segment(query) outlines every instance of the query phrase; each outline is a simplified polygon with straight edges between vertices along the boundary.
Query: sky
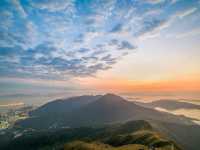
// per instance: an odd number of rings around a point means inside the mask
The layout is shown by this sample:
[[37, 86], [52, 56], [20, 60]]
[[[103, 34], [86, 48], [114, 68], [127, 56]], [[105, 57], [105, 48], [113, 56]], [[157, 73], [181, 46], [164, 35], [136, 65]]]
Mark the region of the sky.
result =
[[0, 0], [0, 101], [6, 101], [15, 99], [21, 95], [28, 99], [27, 95], [34, 98], [43, 95], [47, 95], [47, 99], [55, 94], [64, 96], [68, 95], [90, 93], [105, 93], [109, 92], [120, 93], [125, 93], [144, 96], [149, 95], [154, 96], [158, 95], [187, 97], [200, 100], [200, 23], [200, 0], [55, 0]]

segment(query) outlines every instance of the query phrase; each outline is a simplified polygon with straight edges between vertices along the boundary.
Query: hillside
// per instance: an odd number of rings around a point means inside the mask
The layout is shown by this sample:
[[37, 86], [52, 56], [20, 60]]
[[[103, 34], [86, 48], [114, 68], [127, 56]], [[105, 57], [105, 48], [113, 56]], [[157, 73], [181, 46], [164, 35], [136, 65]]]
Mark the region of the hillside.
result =
[[[154, 130], [149, 123], [145, 121], [140, 120], [138, 121], [133, 121], [122, 124], [114, 124], [105, 126], [97, 127], [85, 127], [69, 129], [49, 130], [38, 131], [40, 130], [34, 131], [24, 132], [23, 135], [16, 138], [12, 138], [7, 144], [0, 147], [7, 150], [39, 150], [39, 149], [46, 150], [60, 150], [64, 148], [66, 150], [74, 149], [79, 150], [77, 149], [90, 150], [92, 146], [94, 149], [92, 150], [99, 150], [103, 148], [110, 150], [123, 150], [139, 148], [146, 148], [150, 146], [156, 147], [158, 148], [162, 148], [162, 150], [168, 150], [168, 147], [172, 145], [175, 147], [175, 150], [180, 150], [180, 148], [173, 142], [158, 132]], [[83, 142], [74, 142], [78, 140]]]
[[[81, 102], [85, 100], [80, 98], [80, 97], [73, 99], [78, 101], [78, 106], [74, 106], [74, 109], [69, 110], [71, 112], [58, 110], [55, 108], [68, 107], [68, 99], [63, 102], [57, 101], [49, 103], [33, 111], [38, 113], [31, 112], [31, 117], [22, 121], [16, 122], [16, 127], [19, 127], [23, 129], [27, 129], [31, 128], [37, 130], [55, 130], [65, 128], [75, 128], [92, 126], [94, 127], [107, 125], [115, 123], [120, 123], [125, 122], [131, 120], [145, 120], [151, 123], [156, 130], [162, 133], [176, 141], [183, 149], [198, 150], [198, 145], [200, 126], [196, 125], [188, 118], [182, 116], [178, 116], [163, 112], [158, 111], [150, 108], [146, 108], [138, 105], [132, 102], [127, 101], [121, 97], [116, 95], [110, 94], [105, 95], [93, 98], [93, 96], [88, 97], [92, 99], [86, 102], [88, 103]], [[47, 114], [37, 110], [49, 110], [50, 105], [52, 111]], [[54, 103], [56, 103], [56, 107], [52, 107]], [[171, 128], [170, 124], [175, 125]], [[67, 104], [63, 107], [63, 103]], [[183, 134], [186, 132], [188, 134]]]
[[[77, 98], [75, 98], [73, 103], [73, 107], [68, 112], [68, 107], [70, 107], [72, 102], [69, 100], [57, 101], [49, 103], [37, 109], [30, 113], [31, 117], [25, 120], [19, 122], [16, 124], [25, 128], [31, 128], [40, 129], [66, 127], [76, 127], [92, 125], [112, 123], [125, 121], [132, 120], [162, 120], [162, 121], [187, 124], [194, 124], [190, 120], [184, 117], [180, 117], [167, 113], [161, 112], [151, 109], [140, 106], [126, 100], [119, 96], [112, 94], [107, 94], [103, 96], [94, 97], [92, 96], [88, 97], [87, 103], [83, 103], [82, 101], [85, 101], [85, 97], [81, 99], [83, 97], [78, 97], [78, 102], [76, 102]], [[80, 101], [82, 102], [80, 106]]]
[[169, 137], [172, 139], [183, 148], [187, 150], [199, 150], [199, 146], [200, 132], [200, 126], [198, 125], [187, 125], [172, 123], [168, 123], [160, 121], [152, 121], [154, 122], [150, 122], [153, 128], [157, 130], [157, 131], [162, 133], [168, 137]]
[[118, 147], [114, 147], [107, 145], [106, 145], [102, 143], [88, 143], [80, 141], [77, 141], [75, 142], [70, 143], [66, 144], [65, 143], [64, 150], [76, 150], [74, 149], [79, 150], [136, 150], [140, 149], [144, 150], [148, 150], [148, 147], [143, 145], [135, 144], [127, 145]]
[[89, 96], [85, 95], [87, 96], [81, 96], [73, 97], [66, 99], [61, 99], [50, 102], [42, 106], [37, 109], [30, 112], [30, 115], [33, 116], [42, 116], [51, 115], [55, 113], [59, 114], [64, 113], [68, 113], [75, 109], [81, 108], [80, 107], [85, 105], [96, 100], [101, 97], [100, 95], [94, 96]]

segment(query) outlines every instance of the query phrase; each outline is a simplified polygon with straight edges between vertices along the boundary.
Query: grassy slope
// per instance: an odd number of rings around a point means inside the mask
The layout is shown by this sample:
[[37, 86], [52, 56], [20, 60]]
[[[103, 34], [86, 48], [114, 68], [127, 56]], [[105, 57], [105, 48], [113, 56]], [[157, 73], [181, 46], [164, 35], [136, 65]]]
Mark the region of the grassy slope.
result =
[[185, 125], [170, 123], [163, 122], [157, 121], [158, 122], [153, 121], [155, 122], [151, 122], [151, 125], [159, 132], [163, 133], [165, 136], [170, 138], [174, 140], [178, 145], [182, 147], [182, 149], [191, 150], [199, 150], [200, 132], [200, 130], [199, 125]]
[[[154, 131], [148, 122], [140, 120], [141, 121], [134, 121], [128, 122], [124, 124], [115, 124], [107, 126], [101, 127], [89, 127], [73, 129], [65, 129], [53, 131], [35, 131], [27, 133], [22, 136], [12, 140], [4, 149], [9, 150], [14, 150], [12, 149], [19, 150], [61, 150], [64, 144], [72, 142], [77, 140], [92, 143], [100, 142], [105, 144], [97, 146], [101, 148], [101, 147], [106, 145], [110, 145], [111, 150], [117, 149], [124, 150], [130, 147], [134, 150], [133, 145], [137, 144], [147, 146], [153, 145], [155, 147], [160, 147], [164, 150], [169, 150], [165, 147], [172, 145], [170, 144], [174, 143], [168, 140], [157, 132]], [[174, 150], [180, 150], [177, 146]], [[80, 144], [77, 145], [71, 144], [79, 147]], [[88, 149], [90, 150], [90, 143]], [[86, 143], [86, 149], [88, 144]], [[75, 150], [79, 150], [76, 147]]]
[[139, 149], [148, 150], [147, 147], [142, 145], [136, 144], [127, 145], [118, 147], [112, 147], [112, 146], [101, 143], [94, 142], [92, 143], [88, 143], [80, 141], [74, 141], [76, 142], [72, 142], [64, 145], [64, 150], [137, 150]]
[[[72, 142], [64, 145], [64, 150], [149, 150], [148, 147], [149, 146], [145, 146], [140, 144], [130, 144], [117, 147], [115, 147], [101, 143], [98, 142], [88, 143], [80, 141], [74, 141], [76, 142]], [[166, 146], [161, 148], [156, 148], [156, 150], [171, 150], [171, 147], [170, 146]]]

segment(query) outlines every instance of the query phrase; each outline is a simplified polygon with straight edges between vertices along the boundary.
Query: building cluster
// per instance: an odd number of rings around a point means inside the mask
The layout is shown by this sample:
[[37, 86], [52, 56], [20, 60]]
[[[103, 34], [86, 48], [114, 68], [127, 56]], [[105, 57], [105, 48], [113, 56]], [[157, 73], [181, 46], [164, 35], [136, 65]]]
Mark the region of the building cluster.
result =
[[10, 109], [10, 110], [6, 112], [0, 113], [0, 130], [1, 130], [11, 127], [17, 120], [24, 119], [28, 117], [28, 113], [31, 109], [32, 111], [32, 107], [22, 107], [24, 108], [16, 109]]

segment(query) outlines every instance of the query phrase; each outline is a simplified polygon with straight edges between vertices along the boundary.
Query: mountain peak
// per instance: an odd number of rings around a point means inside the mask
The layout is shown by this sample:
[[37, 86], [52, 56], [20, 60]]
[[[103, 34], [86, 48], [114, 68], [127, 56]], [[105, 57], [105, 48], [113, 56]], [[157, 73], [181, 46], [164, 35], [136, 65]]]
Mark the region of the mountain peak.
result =
[[100, 98], [96, 101], [96, 102], [100, 104], [105, 104], [109, 105], [109, 104], [113, 105], [117, 104], [128, 103], [128, 101], [127, 101], [121, 97], [117, 95], [109, 93], [104, 95]]
[[106, 93], [106, 94], [101, 97], [104, 98], [117, 98], [122, 100], [126, 100], [125, 99], [118, 95], [111, 93]]
[[104, 95], [102, 96], [109, 97], [114, 97], [112, 96], [117, 97], [121, 97], [112, 93], [107, 93]]

